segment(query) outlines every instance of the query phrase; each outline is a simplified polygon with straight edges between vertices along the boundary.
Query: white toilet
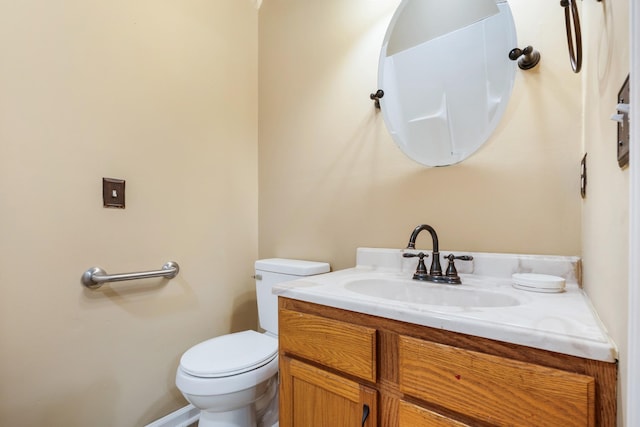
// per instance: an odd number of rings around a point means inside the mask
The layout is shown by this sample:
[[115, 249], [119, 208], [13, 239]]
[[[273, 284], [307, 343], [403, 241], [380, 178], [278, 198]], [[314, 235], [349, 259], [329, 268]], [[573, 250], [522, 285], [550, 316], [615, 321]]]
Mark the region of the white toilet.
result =
[[262, 333], [251, 330], [220, 336], [195, 345], [183, 354], [176, 375], [176, 385], [187, 400], [200, 410], [199, 427], [268, 427], [277, 426], [278, 418], [278, 356], [278, 342], [277, 338], [278, 316], [277, 296], [272, 294], [272, 285], [330, 271], [329, 263], [274, 258], [255, 261], [255, 271], [258, 312], [260, 327], [267, 331]]

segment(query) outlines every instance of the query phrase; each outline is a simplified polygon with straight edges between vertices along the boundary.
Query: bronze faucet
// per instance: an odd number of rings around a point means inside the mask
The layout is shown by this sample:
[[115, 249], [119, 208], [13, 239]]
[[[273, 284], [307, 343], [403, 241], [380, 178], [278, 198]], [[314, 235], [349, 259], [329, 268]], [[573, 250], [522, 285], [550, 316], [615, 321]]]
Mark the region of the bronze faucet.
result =
[[448, 255], [449, 264], [446, 272], [443, 276], [440, 260], [438, 236], [434, 228], [427, 224], [423, 224], [416, 227], [411, 234], [407, 249], [415, 249], [415, 243], [418, 236], [423, 230], [427, 230], [430, 234], [432, 238], [432, 258], [430, 268], [428, 272], [424, 263], [424, 258], [430, 256], [421, 252], [417, 254], [411, 253], [404, 253], [402, 257], [419, 257], [418, 267], [412, 278], [416, 280], [427, 281], [437, 283], [456, 284], [460, 284], [461, 282], [454, 264], [454, 260], [457, 259], [468, 261], [474, 258], [468, 255], [462, 256], [456, 256], [452, 254]]
[[[438, 236], [434, 228], [427, 224], [423, 224], [416, 227], [411, 234], [407, 248], [408, 249], [415, 249], [416, 240], [419, 234], [424, 230], [428, 230], [432, 238], [432, 260], [429, 275], [434, 276], [442, 276], [442, 269], [440, 264]], [[412, 254], [403, 254], [406, 257], [417, 256]], [[429, 280], [427, 279], [416, 279], [419, 280]]]

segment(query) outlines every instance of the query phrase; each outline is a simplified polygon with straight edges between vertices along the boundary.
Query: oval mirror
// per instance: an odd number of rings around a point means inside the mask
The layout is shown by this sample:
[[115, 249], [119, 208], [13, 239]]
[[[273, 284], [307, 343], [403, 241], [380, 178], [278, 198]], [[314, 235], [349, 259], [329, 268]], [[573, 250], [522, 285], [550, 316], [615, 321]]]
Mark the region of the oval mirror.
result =
[[384, 39], [379, 61], [378, 78], [379, 88], [385, 92], [379, 102], [387, 128], [398, 146], [408, 157], [426, 166], [445, 166], [460, 162], [476, 152], [488, 139], [502, 117], [512, 90], [517, 64], [508, 58], [509, 51], [517, 46], [514, 21], [507, 0], [402, 0], [392, 18]]

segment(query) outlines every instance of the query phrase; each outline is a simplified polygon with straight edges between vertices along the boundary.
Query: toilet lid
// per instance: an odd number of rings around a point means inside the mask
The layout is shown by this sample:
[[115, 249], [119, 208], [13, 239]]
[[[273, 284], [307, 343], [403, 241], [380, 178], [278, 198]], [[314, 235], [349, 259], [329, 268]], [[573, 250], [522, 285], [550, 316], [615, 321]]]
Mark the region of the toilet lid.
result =
[[198, 344], [186, 351], [181, 358], [180, 365], [185, 372], [193, 376], [211, 378], [232, 376], [246, 372], [266, 364], [276, 356], [278, 349], [278, 343], [276, 339], [257, 332], [250, 330], [216, 337]]

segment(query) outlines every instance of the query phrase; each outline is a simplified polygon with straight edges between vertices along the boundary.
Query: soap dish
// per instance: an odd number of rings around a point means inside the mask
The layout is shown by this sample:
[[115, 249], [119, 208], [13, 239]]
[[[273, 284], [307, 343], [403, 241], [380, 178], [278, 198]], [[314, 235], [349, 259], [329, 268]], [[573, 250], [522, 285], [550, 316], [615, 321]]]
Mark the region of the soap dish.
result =
[[552, 275], [528, 273], [517, 273], [512, 275], [513, 283], [513, 287], [518, 289], [535, 292], [554, 293], [563, 292], [565, 287], [565, 279], [561, 277]]

